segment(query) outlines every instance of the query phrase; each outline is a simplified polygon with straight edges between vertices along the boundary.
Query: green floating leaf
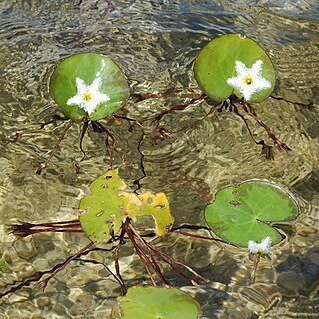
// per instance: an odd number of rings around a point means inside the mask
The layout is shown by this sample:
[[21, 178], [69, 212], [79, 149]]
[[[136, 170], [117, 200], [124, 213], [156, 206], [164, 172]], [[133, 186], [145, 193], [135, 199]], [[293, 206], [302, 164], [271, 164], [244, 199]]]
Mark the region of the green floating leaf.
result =
[[76, 122], [80, 122], [84, 120], [100, 120], [110, 115], [115, 112], [125, 104], [129, 97], [130, 92], [126, 77], [116, 63], [110, 58], [100, 54], [92, 53], [84, 53], [71, 56], [60, 62], [51, 77], [49, 86], [50, 94], [66, 116]]
[[279, 243], [282, 239], [281, 234], [267, 223], [271, 222], [286, 221], [295, 218], [298, 214], [298, 207], [295, 200], [285, 191], [281, 188], [271, 183], [260, 181], [249, 181], [241, 183], [237, 186], [229, 186], [224, 188], [217, 192], [214, 202], [206, 207], [205, 214], [207, 223], [214, 233], [221, 238], [234, 244], [241, 246], [247, 246], [249, 239], [260, 243], [265, 237], [270, 236], [272, 240], [272, 245]]
[[132, 190], [128, 189], [126, 184], [120, 178], [117, 170], [111, 170], [94, 180], [90, 186], [91, 193], [81, 199], [79, 207], [83, 212], [80, 218], [81, 227], [90, 239], [94, 242], [108, 241], [120, 231], [122, 224], [128, 217], [135, 221], [138, 217], [146, 215], [151, 215], [155, 222], [155, 231], [157, 235], [162, 236], [166, 235], [170, 229], [174, 221], [167, 198], [164, 193], [153, 194], [149, 192], [140, 195], [136, 195]]
[[236, 34], [227, 34], [214, 39], [210, 42], [202, 49], [197, 58], [194, 67], [195, 78], [202, 89], [210, 98], [218, 102], [224, 101], [232, 94], [249, 102], [260, 102], [267, 98], [274, 89], [275, 81], [275, 71], [272, 63], [265, 51], [254, 41], [247, 37]]
[[175, 288], [157, 287], [133, 287], [128, 289], [127, 295], [118, 298], [119, 305], [112, 308], [112, 319], [181, 319], [195, 319], [199, 317], [200, 313], [200, 306], [191, 296]]
[[80, 217], [81, 226], [83, 230], [93, 242], [107, 241], [111, 239], [112, 235], [117, 233], [120, 229], [125, 217], [123, 213], [125, 203], [125, 199], [123, 196], [119, 197], [119, 192], [125, 189], [126, 185], [119, 177], [117, 170], [113, 170], [102, 175], [93, 181], [90, 186], [91, 194], [88, 195], [82, 198], [80, 202], [79, 209], [85, 212]]

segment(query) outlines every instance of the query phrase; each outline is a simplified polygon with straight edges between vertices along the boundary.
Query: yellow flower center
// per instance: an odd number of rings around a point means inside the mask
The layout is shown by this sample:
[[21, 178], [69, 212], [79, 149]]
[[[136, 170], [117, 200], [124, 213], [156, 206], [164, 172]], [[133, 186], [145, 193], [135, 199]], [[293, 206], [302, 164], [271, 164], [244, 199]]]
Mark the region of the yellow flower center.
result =
[[93, 94], [89, 92], [85, 92], [82, 96], [83, 100], [86, 102], [90, 102], [93, 98]]
[[243, 81], [245, 85], [251, 85], [253, 82], [253, 78], [249, 75], [248, 75], [244, 77]]

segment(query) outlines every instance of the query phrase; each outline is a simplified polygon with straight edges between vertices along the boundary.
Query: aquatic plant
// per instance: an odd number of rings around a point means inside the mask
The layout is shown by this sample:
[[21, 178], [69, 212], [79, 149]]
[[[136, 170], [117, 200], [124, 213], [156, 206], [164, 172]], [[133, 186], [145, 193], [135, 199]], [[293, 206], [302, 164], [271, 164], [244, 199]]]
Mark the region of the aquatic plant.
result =
[[[253, 118], [260, 126], [264, 128], [268, 136], [280, 150], [290, 151], [289, 147], [278, 139], [271, 128], [264, 122], [259, 117], [254, 106], [270, 97], [279, 100], [283, 100], [309, 109], [313, 107], [312, 103], [306, 104], [289, 101], [283, 98], [277, 97], [271, 95], [275, 86], [276, 78], [274, 67], [268, 55], [257, 42], [248, 37], [237, 34], [227, 34], [218, 37], [210, 41], [199, 53], [194, 64], [194, 75], [197, 82], [204, 94], [187, 94], [183, 93], [180, 95], [190, 98], [189, 102], [175, 106], [170, 109], [154, 115], [143, 120], [141, 122], [150, 119], [158, 122], [167, 114], [185, 109], [191, 106], [200, 104], [206, 102], [212, 105], [211, 109], [204, 118], [197, 120], [200, 121], [217, 111], [229, 110], [233, 112], [243, 120], [250, 136], [256, 144], [262, 146], [262, 151], [267, 159], [274, 159], [273, 147], [269, 145], [263, 140], [256, 140], [244, 115], [246, 114]], [[158, 130], [163, 137], [169, 137], [172, 132], [168, 132], [158, 124]], [[164, 95], [168, 92], [179, 92], [182, 90], [177, 90], [169, 89]], [[189, 125], [186, 129], [196, 127], [196, 125]]]
[[51, 96], [66, 116], [75, 122], [97, 121], [111, 115], [124, 105], [130, 96], [130, 92], [126, 78], [124, 74], [117, 64], [110, 58], [104, 55], [95, 53], [83, 53], [70, 56], [59, 63], [50, 77], [49, 90]]
[[[258, 43], [248, 37], [237, 34], [226, 34], [211, 40], [199, 53], [194, 64], [194, 76], [203, 93], [197, 95], [192, 88], [187, 93], [183, 93], [181, 88], [170, 88], [163, 92], [149, 93], [130, 93], [128, 82], [124, 74], [117, 64], [110, 58], [104, 55], [95, 53], [83, 53], [70, 56], [59, 63], [50, 77], [49, 91], [51, 96], [66, 117], [56, 116], [49, 122], [41, 124], [41, 128], [57, 120], [65, 119], [69, 121], [45, 162], [40, 165], [36, 173], [43, 173], [73, 123], [82, 123], [83, 127], [80, 139], [80, 147], [83, 154], [82, 141], [90, 123], [95, 131], [104, 135], [104, 141], [110, 160], [110, 166], [112, 169], [113, 159], [113, 151], [121, 153], [116, 147], [117, 141], [112, 134], [99, 120], [112, 116], [130, 121], [139, 125], [143, 129], [145, 123], [155, 122], [155, 131], [159, 132], [159, 137], [170, 137], [171, 132], [160, 126], [160, 120], [167, 115], [204, 102], [213, 104], [210, 111], [201, 119], [197, 119], [195, 124], [190, 124], [180, 130], [189, 129], [196, 126], [196, 124], [217, 111], [229, 110], [241, 118], [245, 124], [249, 134], [256, 144], [262, 146], [262, 151], [267, 159], [274, 159], [273, 148], [263, 140], [256, 140], [244, 115], [246, 114], [253, 118], [260, 126], [264, 128], [268, 136], [280, 150], [290, 151], [289, 147], [278, 139], [271, 128], [259, 118], [254, 105], [269, 97], [290, 102], [308, 108], [313, 107], [312, 103], [307, 104], [292, 102], [283, 98], [271, 96], [276, 80], [274, 67], [267, 53], [262, 49]], [[180, 94], [180, 97], [186, 98], [188, 102], [176, 105], [159, 113], [135, 119], [122, 116], [116, 116], [114, 113], [124, 106], [131, 96], [135, 99], [134, 103], [144, 100], [169, 96], [173, 94]], [[6, 143], [16, 143], [23, 137], [24, 132], [18, 132], [13, 138], [7, 139]]]
[[[257, 181], [248, 181], [235, 186], [228, 186], [218, 191], [214, 202], [206, 206], [205, 215], [208, 226], [183, 225], [173, 228], [174, 219], [165, 193], [143, 192], [139, 194], [128, 187], [120, 177], [117, 170], [112, 169], [95, 179], [89, 187], [90, 193], [82, 198], [79, 205], [80, 214], [79, 218], [71, 221], [47, 222], [34, 224], [24, 222], [10, 226], [9, 230], [20, 238], [43, 232], [84, 232], [91, 242], [77, 253], [46, 271], [38, 272], [0, 294], [0, 298], [47, 276], [39, 285], [44, 288], [57, 273], [71, 262], [95, 250], [113, 252], [115, 272], [104, 266], [119, 284], [125, 297], [119, 297], [119, 305], [112, 310], [112, 318], [132, 318], [155, 315], [160, 319], [165, 315], [187, 318], [198, 318], [199, 308], [196, 302], [180, 291], [172, 288], [171, 283], [166, 279], [160, 264], [164, 263], [179, 275], [196, 284], [202, 284], [208, 280], [190, 267], [158, 249], [146, 238], [155, 236], [162, 237], [175, 233], [200, 239], [218, 241], [236, 246], [247, 247], [249, 253], [255, 255], [255, 273], [260, 257], [269, 257], [271, 246], [279, 243], [282, 239], [279, 223], [295, 218], [298, 213], [298, 206], [290, 194], [283, 189], [269, 182]], [[123, 118], [136, 123], [143, 128], [144, 122], [157, 121], [156, 129], [162, 136], [169, 137], [170, 133], [158, 125], [160, 120], [170, 113], [181, 110], [198, 103], [214, 101], [211, 111], [207, 115], [228, 109], [243, 119], [250, 134], [256, 144], [262, 145], [263, 151], [267, 158], [273, 158], [272, 147], [263, 141], [256, 141], [244, 116], [246, 114], [255, 119], [266, 131], [269, 137], [280, 150], [290, 151], [289, 147], [275, 136], [271, 129], [257, 115], [252, 103], [260, 103], [272, 95], [276, 80], [274, 67], [265, 51], [253, 40], [245, 36], [229, 34], [217, 38], [208, 43], [199, 54], [194, 65], [195, 78], [203, 92], [199, 94], [189, 93], [180, 95], [191, 100], [187, 103], [180, 104], [162, 112], [145, 118], [137, 119]], [[89, 125], [99, 132], [104, 134], [105, 143], [111, 153], [116, 143], [111, 133], [98, 121], [112, 115], [124, 105], [131, 95], [127, 80], [123, 72], [113, 60], [101, 54], [89, 53], [72, 55], [58, 64], [50, 79], [50, 94], [69, 122], [65, 128], [46, 161], [37, 172], [42, 173], [55, 153], [70, 127], [75, 123], [83, 124], [81, 142]], [[128, 239], [142, 263], [154, 287], [136, 287], [127, 289], [121, 275], [119, 260], [121, 249]], [[136, 102], [151, 98], [157, 98], [182, 93], [181, 89], [171, 88], [162, 93], [133, 94]], [[151, 216], [155, 224], [154, 231], [146, 233], [135, 228], [134, 222], [144, 216]], [[182, 229], [213, 231], [219, 238], [204, 236], [187, 232]], [[95, 246], [101, 242], [109, 244], [110, 248], [104, 250]], [[178, 297], [179, 303], [171, 303], [174, 297]], [[23, 135], [19, 134], [12, 142], [18, 141]], [[168, 287], [158, 288], [158, 281]], [[0, 264], [0, 269], [6, 269], [4, 264]], [[154, 303], [149, 307], [148, 298]], [[311, 107], [311, 104], [302, 106]]]
[[105, 144], [108, 149], [112, 162], [112, 153], [115, 146], [116, 142], [112, 134], [98, 121], [111, 115], [123, 106], [127, 101], [130, 95], [130, 91], [127, 80], [124, 74], [117, 64], [110, 58], [104, 55], [95, 53], [83, 53], [73, 55], [65, 59], [58, 64], [50, 78], [49, 91], [51, 96], [61, 110], [69, 121], [69, 124], [65, 128], [46, 161], [38, 169], [37, 173], [42, 173], [55, 153], [61, 141], [74, 122], [83, 124], [80, 146], [89, 124], [92, 124], [94, 130], [104, 134]]
[[248, 242], [248, 252], [252, 254], [258, 254], [262, 256], [265, 256], [270, 254], [271, 246], [272, 242], [272, 238], [270, 236], [266, 236], [260, 243], [254, 242], [256, 241], [250, 240]]
[[297, 203], [293, 196], [289, 192], [275, 184], [267, 181], [255, 180], [243, 182], [237, 185], [230, 185], [223, 188], [218, 191], [215, 196], [214, 202], [208, 205], [205, 210], [205, 220], [215, 235], [237, 246], [247, 247], [248, 253], [253, 255], [254, 265], [251, 277], [251, 282], [254, 282], [257, 269], [260, 258], [270, 258], [271, 247], [281, 242], [284, 237], [280, 227], [284, 223], [297, 217], [299, 212], [299, 208]]
[[128, 219], [136, 221], [138, 217], [148, 215], [152, 216], [155, 222], [155, 233], [159, 236], [166, 236], [173, 224], [174, 220], [171, 214], [168, 201], [164, 193], [152, 194], [151, 192], [147, 192], [137, 195], [129, 189], [122, 179], [118, 176], [118, 170], [111, 170], [94, 180], [90, 186], [91, 194], [84, 196], [80, 202], [79, 208], [83, 213], [80, 217], [81, 226], [83, 230], [93, 242], [109, 241], [114, 235], [119, 233], [124, 222]]
[[258, 117], [255, 110], [250, 103], [261, 102], [270, 96], [274, 88], [276, 79], [273, 65], [270, 59], [264, 50], [253, 40], [247, 37], [236, 34], [228, 34], [215, 38], [202, 49], [197, 58], [194, 65], [194, 71], [195, 77], [199, 85], [207, 95], [212, 100], [222, 103], [221, 108], [228, 108], [244, 120], [250, 135], [254, 140], [256, 144], [262, 145], [263, 151], [267, 158], [273, 158], [272, 147], [268, 145], [263, 141], [256, 141], [243, 115], [239, 113], [239, 108], [254, 118], [260, 125], [266, 129], [268, 135], [281, 150], [291, 150], [288, 146], [280, 141], [273, 133], [271, 129], [263, 122]]
[[164, 318], [172, 318], [195, 319], [200, 315], [200, 305], [189, 295], [179, 289], [166, 287], [140, 287], [138, 286], [129, 288], [126, 295], [122, 297], [118, 297], [118, 302], [119, 304], [113, 307], [111, 315], [112, 319], [133, 319], [140, 318], [138, 319], [157, 318], [155, 319]]
[[[269, 256], [271, 245], [277, 244], [282, 240], [282, 236], [272, 223], [276, 221], [276, 228], [280, 227], [279, 223], [295, 218], [299, 212], [297, 204], [291, 195], [283, 189], [272, 183], [261, 181], [248, 181], [235, 186], [228, 186], [217, 192], [214, 202], [206, 207], [205, 214], [206, 220], [209, 227], [185, 224], [178, 227], [173, 227], [174, 220], [169, 203], [164, 193], [142, 192], [138, 194], [128, 187], [120, 177], [117, 168], [108, 171], [95, 179], [89, 186], [90, 192], [81, 199], [79, 204], [80, 216], [77, 220], [33, 224], [24, 222], [17, 224], [9, 225], [9, 231], [20, 238], [45, 232], [76, 232], [83, 233], [91, 240], [88, 244], [75, 254], [48, 270], [36, 272], [0, 294], [0, 298], [42, 279], [45, 274], [46, 278], [38, 283], [38, 287], [45, 288], [51, 279], [71, 262], [77, 260], [86, 260], [79, 258], [93, 251], [108, 252], [114, 252], [114, 273], [107, 265], [103, 265], [120, 286], [124, 296], [127, 292], [127, 288], [121, 274], [119, 259], [122, 247], [129, 242], [138, 256], [153, 286], [158, 287], [160, 283], [168, 287], [174, 286], [165, 277], [161, 264], [165, 264], [178, 275], [197, 285], [203, 284], [209, 280], [190, 267], [157, 248], [152, 242], [146, 239], [156, 236], [165, 238], [171, 233], [205, 240], [216, 241], [235, 246], [242, 246], [248, 248], [248, 253], [255, 255], [253, 278], [260, 258]], [[161, 289], [153, 290], [146, 287], [134, 288], [123, 298], [119, 298], [120, 305], [115, 307], [112, 313], [113, 318], [133, 318], [138, 312], [139, 307], [134, 310], [129, 304], [140, 303], [141, 309], [149, 306], [147, 300], [152, 295], [153, 303], [149, 314], [167, 302], [171, 294], [181, 294], [172, 289]], [[143, 216], [151, 216], [155, 224], [153, 231], [138, 230], [133, 223]], [[184, 303], [183, 298], [191, 298], [181, 296], [181, 308], [177, 303], [174, 307], [169, 303], [164, 307], [165, 311], [177, 311], [183, 313]], [[198, 308], [194, 302], [190, 302], [189, 318], [198, 318]], [[215, 233], [219, 238], [212, 236], [203, 236], [193, 232], [200, 230], [204, 230]], [[139, 297], [135, 294], [144, 288], [148, 297], [143, 298], [144, 291]], [[107, 248], [97, 247], [100, 242], [108, 244]], [[192, 230], [192, 233], [184, 230]]]
[[275, 81], [275, 71], [271, 61], [265, 51], [254, 41], [248, 37], [235, 34], [227, 34], [214, 39], [203, 48], [198, 55], [194, 65], [194, 72], [196, 80], [205, 93], [213, 100], [219, 102], [223, 102], [233, 95], [247, 102], [260, 102], [268, 98], [274, 89]]
[[[284, 189], [272, 183], [261, 181], [254, 180], [247, 181], [235, 186], [231, 185], [223, 188], [216, 193], [214, 202], [208, 205], [205, 210], [206, 222], [217, 236], [236, 245], [245, 247], [249, 246], [249, 242], [257, 242], [263, 241], [265, 237], [269, 237], [272, 245], [278, 244], [282, 239], [280, 232], [271, 225], [275, 223], [278, 228], [278, 223], [290, 220], [295, 219], [298, 214], [298, 205], [291, 195]], [[250, 243], [250, 247], [254, 246]], [[254, 249], [250, 248], [251, 252]]]
[[[166, 264], [179, 275], [189, 280], [193, 283], [200, 284], [207, 280], [193, 269], [163, 252], [145, 238], [157, 236], [163, 237], [171, 233], [176, 233], [183, 236], [188, 236], [200, 239], [224, 242], [223, 240], [209, 236], [203, 236], [186, 232], [182, 228], [195, 230], [204, 229], [208, 230], [207, 227], [184, 225], [173, 228], [174, 219], [171, 213], [170, 206], [164, 193], [158, 193], [144, 192], [138, 195], [131, 190], [119, 176], [117, 168], [106, 172], [94, 180], [89, 187], [90, 192], [81, 199], [79, 206], [80, 214], [79, 219], [69, 221], [49, 222], [35, 224], [24, 222], [8, 226], [9, 231], [20, 238], [45, 232], [74, 232], [85, 233], [90, 240], [89, 244], [84, 247], [77, 253], [63, 262], [58, 264], [51, 269], [43, 272], [38, 272], [0, 295], [2, 297], [27, 285], [34, 281], [39, 281], [44, 274], [50, 275], [38, 285], [44, 288], [57, 273], [72, 261], [95, 250], [114, 251], [114, 260], [116, 273], [112, 273], [110, 269], [104, 265], [121, 286], [123, 293], [127, 291], [120, 272], [119, 257], [122, 246], [126, 243], [128, 238], [135, 251], [139, 257], [153, 285], [157, 286], [157, 279], [166, 285], [171, 286], [163, 274], [158, 262]], [[154, 232], [140, 233], [134, 226], [134, 221], [143, 216], [151, 216], [155, 223]], [[112, 245], [110, 249], [101, 249], [94, 246], [101, 242]]]

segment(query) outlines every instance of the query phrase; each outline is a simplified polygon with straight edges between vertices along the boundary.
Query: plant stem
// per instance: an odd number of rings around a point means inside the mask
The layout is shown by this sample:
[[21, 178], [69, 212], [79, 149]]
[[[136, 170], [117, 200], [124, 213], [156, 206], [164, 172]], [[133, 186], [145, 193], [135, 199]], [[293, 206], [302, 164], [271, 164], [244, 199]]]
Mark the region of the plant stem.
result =
[[91, 242], [74, 255], [68, 258], [67, 260], [60, 264], [59, 265], [47, 278], [37, 284], [37, 287], [45, 289], [45, 288], [50, 280], [51, 279], [60, 271], [66, 267], [70, 262], [78, 258], [83, 255], [88, 254], [86, 253], [90, 252], [90, 248], [95, 244], [92, 242]]
[[82, 228], [79, 220], [74, 220], [70, 221], [54, 222], [34, 224], [30, 223], [20, 222], [22, 224], [13, 224], [7, 226], [9, 232], [19, 237], [26, 237], [37, 233], [50, 232], [83, 232]]
[[58, 150], [59, 146], [61, 142], [64, 138], [66, 134], [71, 127], [74, 123], [74, 122], [70, 120], [68, 124], [65, 128], [57, 141], [54, 146], [49, 156], [45, 162], [40, 165], [36, 172], [38, 174], [43, 174], [43, 173], [49, 162], [50, 162], [54, 155]]

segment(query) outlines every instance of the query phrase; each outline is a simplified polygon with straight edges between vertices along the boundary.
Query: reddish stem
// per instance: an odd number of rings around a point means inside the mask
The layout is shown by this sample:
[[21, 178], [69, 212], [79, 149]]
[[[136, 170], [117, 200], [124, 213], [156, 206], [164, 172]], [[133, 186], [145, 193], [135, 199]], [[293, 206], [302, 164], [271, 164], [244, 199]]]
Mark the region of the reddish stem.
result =
[[202, 239], [216, 241], [229, 244], [229, 243], [221, 239], [216, 238], [212, 237], [205, 236], [199, 235], [197, 235], [190, 233], [178, 230], [171, 230], [172, 233], [177, 233], [182, 235], [199, 239]]
[[19, 224], [8, 225], [8, 231], [13, 234], [19, 237], [26, 237], [37, 233], [50, 232], [83, 232], [81, 225], [79, 220], [73, 220], [71, 221], [67, 221], [47, 223], [43, 223], [35, 224], [22, 222]]
[[279, 140], [272, 131], [270, 127], [265, 124], [258, 116], [254, 108], [252, 107], [248, 104], [247, 105], [240, 103], [244, 111], [255, 119], [257, 123], [265, 129], [270, 139], [271, 138], [273, 140], [275, 145], [281, 150], [290, 151], [291, 149], [284, 143]]
[[310, 102], [308, 103], [304, 103], [291, 101], [281, 97], [276, 97], [271, 95], [270, 97], [276, 100], [281, 100], [291, 104], [296, 105], [303, 107], [307, 109], [313, 109], [314, 107], [314, 103]]
[[72, 261], [77, 258], [78, 258], [83, 255], [87, 254], [90, 250], [89, 248], [93, 246], [94, 244], [95, 243], [91, 242], [74, 255], [68, 258], [67, 260], [60, 264], [59, 265], [47, 278], [37, 284], [37, 287], [45, 289], [45, 288], [50, 280], [51, 279], [60, 271], [64, 268]]
[[[71, 257], [68, 258], [67, 261], [64, 261], [56, 265], [52, 268], [49, 270], [37, 272], [33, 275], [28, 278], [28, 279], [24, 280], [17, 285], [4, 292], [0, 292], [0, 299], [5, 296], [11, 293], [13, 293], [21, 289], [21, 288], [29, 286], [32, 282], [38, 281], [40, 279], [46, 274], [50, 274], [54, 273], [55, 274], [62, 269], [70, 262], [76, 258], [80, 257], [80, 256], [88, 254], [91, 250], [86, 248], [90, 247], [94, 243], [91, 243], [85, 247], [79, 252], [75, 255]], [[46, 282], [45, 287], [48, 282], [53, 276], [51, 275], [49, 278], [45, 279]]]
[[[127, 234], [129, 237], [133, 245], [143, 264], [149, 275], [153, 285], [156, 286], [155, 280], [154, 279], [150, 271], [149, 266], [151, 266], [155, 272], [156, 274], [165, 284], [170, 285], [166, 280], [163, 275], [161, 270], [158, 265], [155, 259], [154, 260], [154, 255], [150, 248], [149, 249], [149, 244], [142, 240], [138, 233], [135, 230], [132, 225], [128, 223], [126, 229]], [[135, 239], [135, 237], [141, 242], [146, 252], [138, 245]]]
[[206, 97], [207, 96], [203, 94], [198, 97], [191, 99], [189, 103], [177, 105], [169, 109], [157, 114], [144, 118], [140, 121], [138, 122], [142, 123], [146, 121], [160, 121], [165, 115], [170, 114], [176, 111], [179, 111], [184, 110], [188, 107], [197, 103], [203, 102]]
[[43, 174], [48, 164], [51, 160], [55, 154], [58, 150], [60, 144], [64, 138], [66, 134], [71, 127], [74, 123], [74, 122], [70, 120], [70, 121], [66, 127], [64, 129], [61, 134], [59, 138], [56, 142], [49, 156], [45, 162], [41, 164], [39, 168], [37, 169], [36, 173], [40, 175], [41, 174]]
[[[180, 266], [186, 269], [197, 277], [201, 279], [202, 281], [206, 281], [206, 279], [204, 278], [190, 267], [176, 260], [170, 256], [161, 251], [151, 244], [145, 241], [133, 227], [132, 225], [128, 225], [133, 233], [142, 244], [149, 252], [150, 257], [151, 256], [156, 256], [166, 263], [176, 272], [181, 276], [189, 280], [198, 284], [202, 283], [194, 278], [193, 278], [186, 275], [175, 266], [176, 265]], [[155, 265], [156, 269], [153, 267], [156, 273], [158, 274], [158, 269], [161, 275], [161, 273], [155, 259], [152, 258], [153, 264], [152, 262], [152, 266]], [[169, 284], [164, 278], [163, 276], [160, 276], [160, 278], [164, 283]]]

